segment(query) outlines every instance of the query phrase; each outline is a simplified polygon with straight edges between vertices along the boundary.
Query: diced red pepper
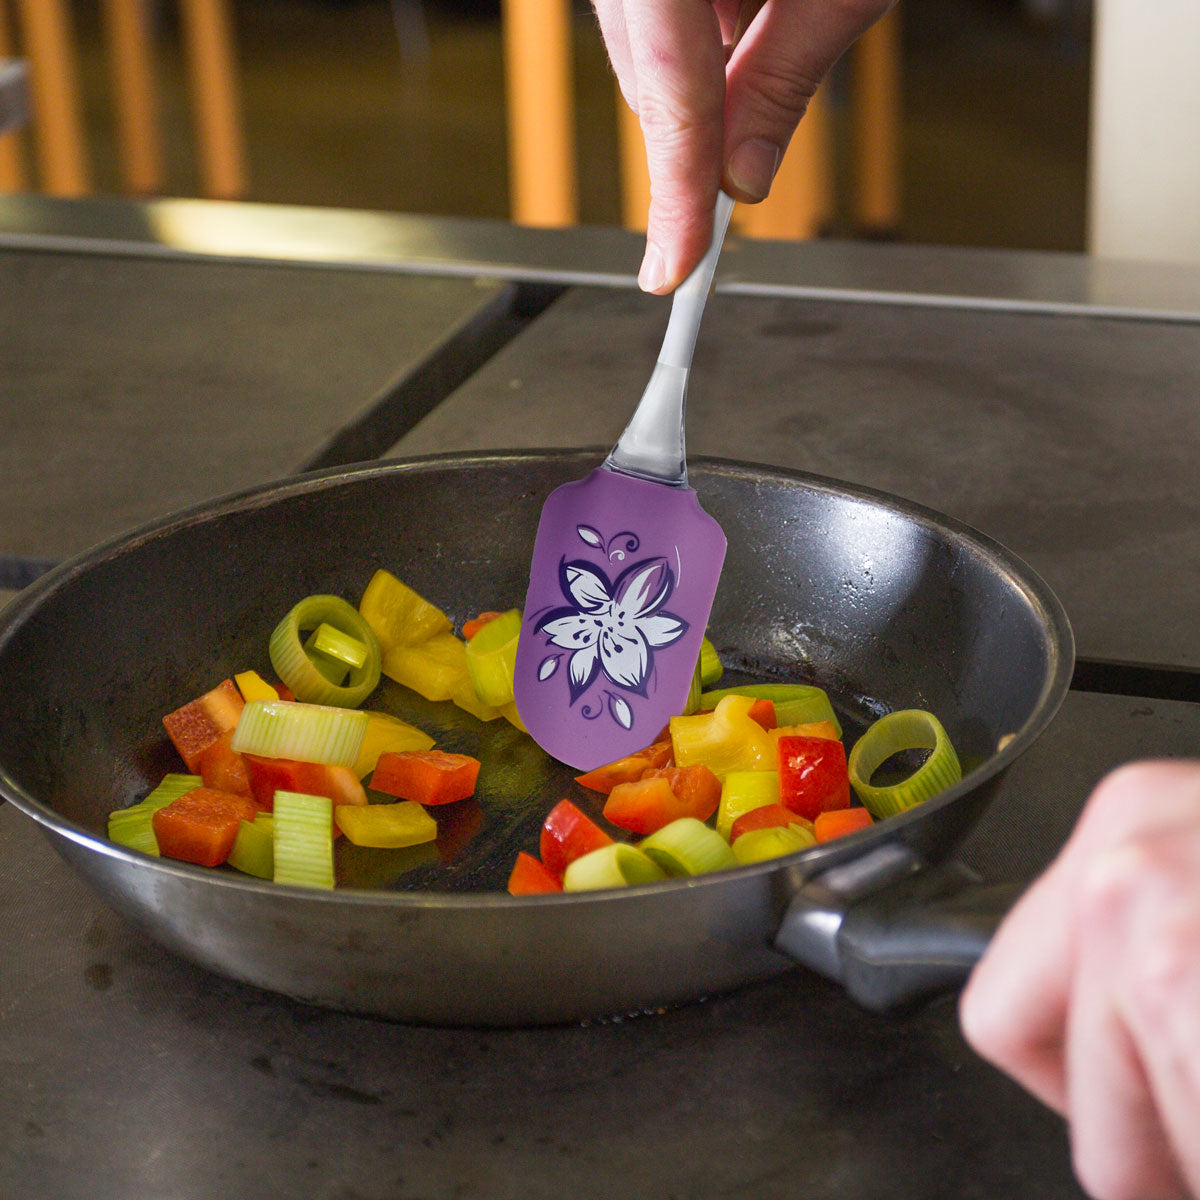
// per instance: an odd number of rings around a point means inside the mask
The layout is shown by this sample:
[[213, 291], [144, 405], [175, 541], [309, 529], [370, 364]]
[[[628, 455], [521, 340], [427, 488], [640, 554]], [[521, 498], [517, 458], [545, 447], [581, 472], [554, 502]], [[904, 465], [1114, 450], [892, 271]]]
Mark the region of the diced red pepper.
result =
[[226, 679], [221, 684], [162, 718], [167, 733], [183, 759], [190, 773], [198, 774], [200, 754], [223, 734], [235, 728], [245, 703], [232, 679]]
[[649, 834], [682, 817], [692, 817], [704, 821], [715, 813], [720, 801], [721, 783], [709, 768], [700, 763], [684, 768], [649, 769], [639, 780], [614, 786], [604, 807], [604, 817], [613, 824], [635, 833]]
[[248, 796], [252, 796], [248, 771], [243, 755], [231, 749], [233, 734], [231, 730], [224, 733], [200, 753], [198, 761], [198, 772], [205, 786], [217, 790]]
[[755, 700], [748, 713], [749, 717], [765, 729], [769, 730], [777, 728], [777, 716], [774, 701], [768, 698], [761, 698]]
[[612, 843], [613, 839], [574, 804], [569, 800], [564, 799], [554, 806], [544, 821], [540, 836], [540, 853], [542, 862], [551, 873], [561, 878], [569, 864], [584, 854]]
[[491, 611], [486, 611], [481, 613], [476, 617], [465, 622], [462, 627], [462, 635], [464, 640], [469, 641], [486, 625], [501, 615], [501, 612]]
[[730, 829], [730, 844], [744, 833], [757, 829], [777, 827], [785, 827], [791, 824], [811, 824], [792, 810], [781, 804], [769, 804], [750, 810], [734, 820]]
[[273, 811], [274, 793], [281, 790], [329, 797], [335, 805], [344, 804], [364, 805], [369, 801], [365, 790], [351, 769], [347, 767], [262, 756], [247, 753], [242, 755], [249, 778], [251, 794], [256, 804], [266, 811]]
[[846, 808], [850, 806], [850, 791], [845, 750], [842, 742], [820, 737], [784, 737], [778, 738], [778, 766], [780, 778], [780, 803], [811, 821], [821, 812]]
[[873, 818], [866, 808], [858, 806], [837, 810], [830, 810], [819, 814], [814, 821], [814, 833], [818, 843], [823, 843], [873, 825]]
[[228, 858], [241, 822], [253, 820], [259, 811], [248, 797], [199, 786], [153, 814], [152, 821], [155, 836], [162, 855], [204, 866], [217, 866]]
[[474, 792], [481, 764], [479, 760], [466, 755], [431, 750], [417, 751], [385, 752], [379, 758], [369, 783], [373, 789], [424, 805], [436, 805], [454, 802], [471, 796]]
[[548, 869], [540, 860], [525, 852], [519, 852], [507, 885], [508, 892], [513, 895], [543, 894], [563, 891], [562, 881]]
[[657, 742], [634, 754], [595, 769], [575, 778], [581, 786], [607, 795], [619, 784], [639, 780], [647, 769], [663, 768], [671, 759], [672, 747], [668, 738]]

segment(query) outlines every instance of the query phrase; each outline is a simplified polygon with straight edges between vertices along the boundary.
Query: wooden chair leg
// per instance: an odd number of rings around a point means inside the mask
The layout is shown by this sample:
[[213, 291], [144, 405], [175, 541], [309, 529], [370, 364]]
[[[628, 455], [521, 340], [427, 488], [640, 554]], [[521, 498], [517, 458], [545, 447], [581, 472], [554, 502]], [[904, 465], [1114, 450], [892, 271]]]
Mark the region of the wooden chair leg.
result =
[[165, 171], [156, 89], [152, 64], [151, 41], [147, 0], [105, 0], [104, 11], [110, 50], [111, 78], [116, 103], [119, 149], [125, 191], [137, 195], [157, 194], [163, 190]]
[[244, 147], [240, 119], [232, 24], [227, 0], [181, 0], [186, 47], [192, 79], [193, 106], [203, 191], [210, 198], [237, 198], [245, 193], [247, 182]]
[[42, 190], [51, 195], [77, 196], [91, 191], [90, 175], [84, 149], [76, 64], [69, 13], [62, 0], [19, 0], [24, 42], [30, 70], [31, 105], [37, 132], [35, 140]]
[[[14, 128], [0, 134], [0, 193], [9, 193], [23, 190], [25, 182], [22, 136], [18, 128]], [[15, 54], [15, 41], [12, 34], [6, 0], [0, 0], [0, 60], [13, 58]]]
[[854, 172], [853, 215], [856, 228], [867, 233], [891, 233], [899, 227], [901, 212], [901, 33], [899, 8], [894, 8], [859, 40], [851, 53], [851, 114]]
[[503, 0], [502, 15], [508, 125], [511, 217], [518, 224], [549, 227], [573, 225], [577, 218], [570, 0]]
[[784, 155], [768, 198], [758, 205], [738, 205], [732, 221], [738, 232], [750, 237], [768, 239], [807, 239], [817, 236], [830, 219], [833, 209], [833, 183], [830, 114], [824, 88], [819, 88]]

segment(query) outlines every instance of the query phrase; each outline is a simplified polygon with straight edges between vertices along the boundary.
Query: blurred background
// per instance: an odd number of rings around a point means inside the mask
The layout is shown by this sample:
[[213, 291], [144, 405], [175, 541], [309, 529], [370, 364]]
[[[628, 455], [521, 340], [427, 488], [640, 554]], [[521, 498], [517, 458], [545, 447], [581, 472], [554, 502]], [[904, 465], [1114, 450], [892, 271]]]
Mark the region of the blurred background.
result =
[[[637, 138], [624, 118], [591, 9], [569, 0], [400, 0], [0, 0], [0, 56], [23, 56], [31, 64], [33, 115], [23, 130], [0, 137], [0, 190], [59, 194], [225, 196], [244, 200], [521, 220], [526, 224], [623, 223], [636, 228], [645, 200], [637, 174]], [[823, 89], [779, 214], [743, 231], [760, 236], [886, 237], [924, 243], [1077, 251], [1085, 249], [1091, 22], [1088, 0], [903, 0], [866, 58], [847, 56]]]

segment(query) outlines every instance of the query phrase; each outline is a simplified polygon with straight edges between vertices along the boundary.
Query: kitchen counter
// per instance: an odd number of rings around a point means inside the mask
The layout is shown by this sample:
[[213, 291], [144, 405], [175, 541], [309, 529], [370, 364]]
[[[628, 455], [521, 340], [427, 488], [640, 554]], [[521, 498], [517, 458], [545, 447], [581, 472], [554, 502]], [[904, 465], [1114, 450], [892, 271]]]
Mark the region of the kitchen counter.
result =
[[[888, 1018], [859, 1011], [836, 987], [804, 970], [674, 1011], [578, 1026], [508, 1031], [409, 1027], [319, 1010], [219, 978], [173, 956], [124, 922], [65, 867], [22, 813], [0, 808], [0, 1196], [205, 1199], [217, 1195], [390, 1198], [599, 1196], [838, 1200], [1076, 1197], [1063, 1123], [974, 1056], [958, 1035], [952, 999]], [[549, 234], [421, 219], [289, 211], [274, 224], [252, 206], [193, 207], [188, 245], [164, 235], [153, 206], [0, 202], [0, 605], [45, 565], [182, 504], [318, 465], [473, 447], [604, 445], [617, 435], [653, 363], [666, 306], [632, 290], [637, 240], [609, 230]], [[781, 256], [746, 243], [721, 281], [702, 335], [689, 419], [690, 450], [821, 472], [903, 494], [973, 523], [1030, 559], [1066, 600], [1086, 659], [1058, 719], [1012, 769], [961, 855], [988, 880], [1028, 880], [1049, 861], [1101, 773], [1131, 756], [1195, 754], [1200, 741], [1199, 615], [1187, 589], [1197, 570], [1196, 501], [1184, 470], [1200, 450], [1200, 428], [1190, 410], [1200, 377], [1200, 284], [1187, 273], [1113, 269], [1097, 296], [1090, 264], [1060, 256], [985, 256], [890, 247], [789, 247]], [[819, 295], [802, 291], [783, 269], [788, 261], [823, 278]]]

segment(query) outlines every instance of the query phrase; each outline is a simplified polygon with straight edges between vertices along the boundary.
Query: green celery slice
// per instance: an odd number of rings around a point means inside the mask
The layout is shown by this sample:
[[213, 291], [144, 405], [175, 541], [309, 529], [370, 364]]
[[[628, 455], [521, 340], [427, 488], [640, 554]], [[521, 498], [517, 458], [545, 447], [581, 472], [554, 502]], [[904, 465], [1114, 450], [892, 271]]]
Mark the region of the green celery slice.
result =
[[466, 644], [466, 665], [477, 696], [483, 704], [497, 708], [513, 700], [513, 680], [518, 638], [522, 620], [521, 611], [512, 609], [489, 621]]
[[180, 796], [203, 784], [200, 776], [169, 772], [143, 800], [127, 808], [115, 810], [109, 814], [107, 825], [108, 838], [113, 842], [155, 856], [160, 854], [153, 828], [152, 817], [155, 812], [171, 803]]
[[349, 676], [350, 668], [345, 662], [324, 653], [316, 648], [316, 630], [303, 643], [304, 653], [319, 673], [331, 684], [338, 687], [342, 686]]
[[[329, 595], [312, 595], [298, 602], [275, 627], [269, 642], [269, 652], [272, 664], [281, 681], [303, 702], [352, 708], [362, 703], [378, 684], [380, 678], [382, 655], [379, 643], [369, 624], [354, 607], [340, 597]], [[323, 622], [366, 647], [366, 657], [360, 666], [350, 666], [349, 676], [344, 685], [332, 682], [311, 658], [300, 639], [304, 630], [316, 630]], [[331, 656], [321, 651], [327, 665]]]
[[700, 656], [700, 679], [702, 688], [707, 688], [719, 681], [723, 677], [724, 669], [715, 646], [706, 636], [702, 641]]
[[786, 826], [751, 830], [741, 835], [732, 845], [732, 853], [738, 862], [743, 865], [783, 856], [806, 849], [816, 844], [815, 834], [803, 826], [795, 824]]
[[737, 866], [737, 861], [727, 841], [720, 833], [694, 817], [684, 817], [671, 822], [640, 842], [638, 847], [670, 876], [697, 875]]
[[[956, 784], [962, 777], [961, 767], [955, 750], [945, 730], [935, 716], [923, 710], [910, 709], [893, 712], [874, 722], [857, 741], [848, 758], [849, 782], [863, 804], [877, 820], [898, 814], [939, 794]], [[906, 779], [891, 785], [873, 786], [870, 779], [883, 763], [894, 754], [911, 749], [926, 749], [931, 752], [923, 764]]]
[[227, 862], [244, 873], [265, 879], [274, 879], [274, 830], [273, 816], [263, 813], [252, 822], [242, 820]]
[[330, 798], [278, 790], [274, 798], [274, 882], [326, 889], [334, 888], [332, 817], [333, 804]]
[[701, 698], [701, 708], [713, 709], [722, 698], [731, 695], [749, 696], [755, 699], [771, 699], [775, 705], [777, 724], [783, 726], [806, 724], [823, 720], [832, 722], [840, 739], [843, 729], [824, 689], [812, 685], [773, 683], [743, 685], [704, 693]]
[[326, 656], [340, 661], [351, 667], [362, 667], [369, 657], [369, 647], [364, 641], [342, 631], [327, 622], [321, 622], [313, 632], [312, 641], [313, 649]]
[[778, 771], [731, 771], [723, 778], [721, 797], [717, 814], [716, 828], [720, 835], [728, 841], [733, 823], [742, 815], [757, 808], [780, 802], [780, 784]]
[[369, 718], [366, 711], [288, 701], [252, 701], [244, 707], [231, 742], [232, 750], [269, 757], [296, 759], [333, 765], [354, 766], [362, 744]]
[[667, 878], [666, 873], [651, 858], [629, 843], [612, 843], [584, 855], [569, 864], [564, 875], [564, 891], [598, 890], [661, 881]]

